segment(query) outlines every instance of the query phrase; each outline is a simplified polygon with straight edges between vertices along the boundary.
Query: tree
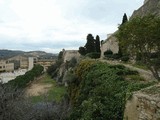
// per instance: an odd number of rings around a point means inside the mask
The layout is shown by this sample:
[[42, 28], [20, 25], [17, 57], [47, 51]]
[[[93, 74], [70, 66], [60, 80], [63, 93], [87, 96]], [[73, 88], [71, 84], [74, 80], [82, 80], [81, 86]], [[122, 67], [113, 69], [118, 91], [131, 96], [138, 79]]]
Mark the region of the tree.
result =
[[88, 53], [95, 52], [95, 48], [94, 37], [93, 38], [92, 34], [88, 34], [87, 37], [87, 42], [85, 46], [86, 48], [86, 52]]
[[63, 57], [63, 51], [60, 51], [58, 55], [58, 60], [62, 59]]
[[[123, 46], [123, 50], [124, 50], [130, 54], [130, 55], [135, 56], [138, 54], [140, 54], [142, 60], [145, 64], [151, 71], [156, 79], [160, 80], [160, 78], [158, 72], [159, 67], [160, 69], [160, 64], [158, 64], [158, 62], [160, 59], [160, 35], [159, 37], [160, 31], [160, 18], [156, 17], [152, 15], [147, 15], [149, 16], [139, 17], [133, 18], [133, 19], [123, 25], [119, 27], [119, 32], [117, 35], [120, 45]], [[151, 58], [151, 54], [154, 52], [158, 54], [156, 58]]]
[[96, 52], [100, 53], [101, 52], [100, 47], [100, 38], [97, 34], [95, 42], [96, 49]]
[[79, 47], [79, 51], [78, 52], [82, 55], [86, 55], [86, 49], [83, 47]]
[[87, 38], [87, 41], [84, 47], [79, 47], [79, 51], [78, 52], [82, 55], [90, 54], [88, 55], [91, 56], [89, 55], [99, 56], [101, 51], [100, 48], [100, 39], [98, 35], [97, 35], [95, 40], [94, 37], [91, 35], [93, 34], [88, 34], [86, 40]]
[[128, 21], [128, 19], [126, 13], [124, 13], [122, 21], [122, 24], [120, 25], [122, 25]]

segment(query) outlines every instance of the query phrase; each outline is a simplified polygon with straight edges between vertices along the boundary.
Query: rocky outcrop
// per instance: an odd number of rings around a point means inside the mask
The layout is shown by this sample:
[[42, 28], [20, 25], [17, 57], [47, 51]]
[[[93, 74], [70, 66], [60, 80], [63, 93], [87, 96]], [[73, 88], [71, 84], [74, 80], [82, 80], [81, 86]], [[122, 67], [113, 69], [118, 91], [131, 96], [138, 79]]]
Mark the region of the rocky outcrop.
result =
[[127, 101], [126, 106], [124, 117], [124, 120], [160, 120], [160, 84], [153, 86], [142, 90], [134, 93], [133, 94], [131, 99]]
[[160, 16], [160, 1], [158, 0], [145, 0], [144, 3], [139, 9], [134, 11], [131, 17], [131, 19], [137, 16], [144, 16], [150, 14], [157, 15], [155, 16]]
[[53, 79], [56, 79], [59, 84], [63, 84], [63, 85], [67, 86], [67, 82], [66, 77], [68, 75], [68, 71], [70, 71], [77, 63], [79, 61], [80, 55], [78, 51], [79, 50], [64, 50], [63, 48], [61, 62], [62, 62], [60, 66], [57, 68], [56, 72], [57, 74], [55, 78]]

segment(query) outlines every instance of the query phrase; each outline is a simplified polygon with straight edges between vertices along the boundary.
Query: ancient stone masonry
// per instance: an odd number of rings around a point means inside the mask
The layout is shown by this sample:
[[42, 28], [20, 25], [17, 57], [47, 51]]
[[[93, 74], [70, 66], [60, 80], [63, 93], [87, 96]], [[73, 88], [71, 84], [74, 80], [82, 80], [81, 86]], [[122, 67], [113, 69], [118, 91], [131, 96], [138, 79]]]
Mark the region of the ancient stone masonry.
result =
[[64, 62], [69, 61], [73, 58], [79, 59], [80, 55], [78, 51], [79, 50], [63, 50], [63, 56]]
[[160, 84], [153, 86], [142, 90], [137, 92], [133, 93], [133, 95], [131, 99], [127, 101], [126, 106], [124, 117], [124, 120], [160, 120]]
[[115, 37], [113, 33], [112, 35], [109, 35], [111, 36], [107, 38], [101, 46], [101, 58], [105, 57], [104, 56], [104, 52], [108, 50], [110, 50], [114, 53], [118, 53], [119, 49], [118, 41], [116, 37]]

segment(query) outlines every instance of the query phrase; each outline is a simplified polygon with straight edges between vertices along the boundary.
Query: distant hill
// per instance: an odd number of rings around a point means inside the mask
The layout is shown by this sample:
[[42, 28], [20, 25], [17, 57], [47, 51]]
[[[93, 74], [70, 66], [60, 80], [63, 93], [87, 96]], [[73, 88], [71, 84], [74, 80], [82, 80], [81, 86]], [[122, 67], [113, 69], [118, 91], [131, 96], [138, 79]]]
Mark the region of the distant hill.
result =
[[7, 58], [19, 55], [21, 55], [25, 52], [22, 51], [18, 51], [6, 50], [0, 50], [0, 59], [7, 59]]
[[45, 59], [52, 58], [57, 58], [57, 54], [47, 53], [43, 51], [31, 51], [27, 52], [15, 50], [0, 50], [0, 59], [7, 59], [18, 55], [30, 57], [47, 58]]

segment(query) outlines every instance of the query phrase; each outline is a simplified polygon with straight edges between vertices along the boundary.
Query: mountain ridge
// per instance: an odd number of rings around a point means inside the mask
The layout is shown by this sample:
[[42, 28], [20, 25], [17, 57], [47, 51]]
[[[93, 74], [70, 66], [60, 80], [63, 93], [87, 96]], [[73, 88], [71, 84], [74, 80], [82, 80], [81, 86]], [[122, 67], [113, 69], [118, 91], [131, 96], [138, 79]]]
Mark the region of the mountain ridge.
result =
[[38, 57], [49, 58], [53, 57], [53, 58], [57, 56], [57, 55], [58, 54], [48, 53], [44, 51], [27, 51], [27, 52], [19, 50], [12, 50], [4, 49], [0, 49], [0, 59], [7, 59], [15, 56], [22, 55], [20, 56], [34, 57]]

